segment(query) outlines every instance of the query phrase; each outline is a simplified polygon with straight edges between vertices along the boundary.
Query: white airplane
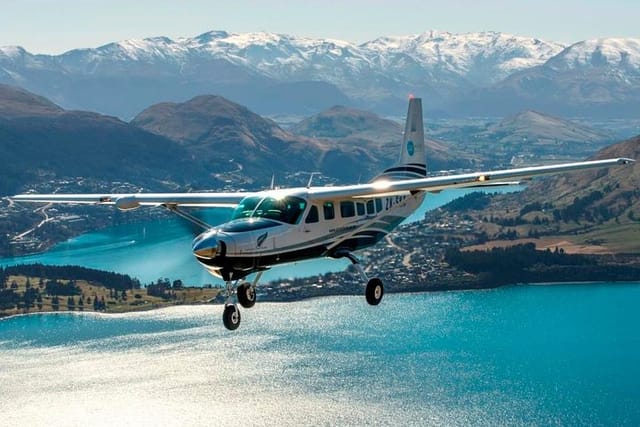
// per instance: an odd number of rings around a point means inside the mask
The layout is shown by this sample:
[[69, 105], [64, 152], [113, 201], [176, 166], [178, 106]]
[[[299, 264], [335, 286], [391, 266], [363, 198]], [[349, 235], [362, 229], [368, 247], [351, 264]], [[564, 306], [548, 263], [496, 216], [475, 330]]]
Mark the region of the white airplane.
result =
[[[513, 184], [515, 180], [520, 180], [542, 175], [633, 163], [632, 159], [622, 158], [433, 177], [426, 177], [425, 150], [421, 98], [410, 99], [403, 140], [397, 164], [386, 170], [369, 183], [345, 186], [313, 187], [309, 185], [303, 188], [275, 189], [256, 192], [213, 193], [58, 194], [26, 194], [14, 196], [13, 200], [23, 202], [70, 203], [110, 205], [125, 211], [144, 206], [162, 206], [203, 228], [204, 232], [193, 240], [192, 250], [195, 257], [210, 273], [226, 282], [226, 301], [223, 313], [223, 324], [230, 330], [234, 330], [240, 325], [240, 312], [233, 299], [234, 293], [241, 306], [251, 308], [256, 302], [256, 287], [263, 272], [277, 265], [319, 257], [348, 258], [358, 270], [365, 285], [366, 301], [373, 306], [380, 303], [384, 293], [383, 282], [378, 278], [369, 278], [352, 252], [376, 244], [420, 206], [427, 194], [451, 188], [463, 188]], [[235, 206], [231, 221], [214, 227], [180, 209], [184, 207], [216, 207]], [[242, 280], [255, 273], [251, 283]]]

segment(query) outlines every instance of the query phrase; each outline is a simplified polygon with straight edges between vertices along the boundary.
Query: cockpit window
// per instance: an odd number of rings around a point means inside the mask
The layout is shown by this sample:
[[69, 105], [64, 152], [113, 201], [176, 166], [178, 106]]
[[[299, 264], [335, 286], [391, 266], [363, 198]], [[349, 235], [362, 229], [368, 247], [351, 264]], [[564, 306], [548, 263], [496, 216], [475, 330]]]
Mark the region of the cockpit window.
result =
[[258, 203], [264, 198], [259, 196], [253, 196], [242, 199], [234, 211], [232, 215], [232, 220], [251, 217]]
[[232, 219], [249, 218], [266, 218], [290, 224], [296, 224], [299, 220], [306, 207], [306, 200], [297, 197], [289, 196], [281, 198], [267, 197], [253, 197], [244, 198], [237, 207], [232, 216]]

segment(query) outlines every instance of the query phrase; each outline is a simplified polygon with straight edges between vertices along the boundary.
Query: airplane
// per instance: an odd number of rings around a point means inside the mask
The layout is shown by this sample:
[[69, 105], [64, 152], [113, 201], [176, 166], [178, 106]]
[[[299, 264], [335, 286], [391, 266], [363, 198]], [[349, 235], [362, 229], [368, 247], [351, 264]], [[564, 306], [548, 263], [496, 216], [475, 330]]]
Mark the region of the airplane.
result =
[[[197, 261], [214, 276], [224, 280], [226, 297], [223, 319], [224, 326], [230, 330], [238, 329], [241, 319], [240, 311], [234, 299], [244, 308], [253, 307], [256, 301], [256, 287], [264, 271], [279, 265], [318, 257], [347, 258], [356, 268], [363, 281], [367, 303], [374, 306], [381, 302], [384, 292], [383, 282], [377, 277], [369, 278], [354, 252], [377, 243], [417, 209], [428, 194], [452, 188], [470, 188], [512, 184], [535, 176], [629, 164], [636, 160], [621, 158], [431, 177], [427, 177], [422, 108], [421, 98], [410, 97], [403, 139], [397, 163], [384, 171], [369, 183], [343, 186], [311, 187], [311, 178], [307, 187], [278, 189], [250, 192], [230, 192], [102, 194], [24, 194], [11, 197], [17, 202], [32, 202], [111, 205], [124, 212], [144, 206], [161, 206], [202, 228], [203, 232], [193, 240], [192, 251]], [[229, 222], [213, 227], [185, 210], [185, 207], [235, 207]], [[253, 280], [249, 282], [245, 279], [253, 274]]]

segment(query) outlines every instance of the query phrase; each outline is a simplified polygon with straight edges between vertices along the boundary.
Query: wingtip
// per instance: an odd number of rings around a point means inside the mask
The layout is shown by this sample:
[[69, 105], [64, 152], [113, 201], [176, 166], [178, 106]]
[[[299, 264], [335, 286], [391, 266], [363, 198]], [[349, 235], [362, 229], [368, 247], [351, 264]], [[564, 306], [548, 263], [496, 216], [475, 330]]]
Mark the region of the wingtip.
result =
[[624, 165], [628, 164], [632, 164], [636, 162], [636, 160], [635, 159], [627, 158], [620, 158], [619, 160], [618, 158], [618, 163]]

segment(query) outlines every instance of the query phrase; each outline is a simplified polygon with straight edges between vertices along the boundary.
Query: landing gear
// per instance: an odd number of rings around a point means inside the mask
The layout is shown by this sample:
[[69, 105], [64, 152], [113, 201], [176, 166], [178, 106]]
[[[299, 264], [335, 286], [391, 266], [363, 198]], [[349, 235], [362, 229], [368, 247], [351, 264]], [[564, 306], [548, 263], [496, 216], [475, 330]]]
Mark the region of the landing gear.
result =
[[367, 302], [371, 305], [378, 305], [381, 301], [384, 294], [384, 289], [382, 281], [378, 278], [373, 278], [368, 281], [366, 288], [365, 295]]
[[254, 306], [256, 301], [256, 291], [255, 287], [250, 284], [246, 282], [238, 286], [237, 291], [237, 297], [239, 304], [245, 308], [250, 308]]
[[336, 251], [336, 257], [345, 257], [349, 259], [358, 271], [363, 280], [366, 284], [365, 295], [367, 303], [374, 306], [380, 303], [384, 294], [384, 288], [383, 283], [380, 279], [376, 277], [369, 279], [367, 275], [359, 261], [351, 252], [339, 250], [340, 251]]
[[240, 311], [237, 305], [233, 301], [233, 294], [235, 293], [239, 304], [245, 308], [250, 308], [254, 306], [256, 302], [256, 286], [261, 277], [263, 272], [259, 271], [254, 279], [252, 283], [245, 282], [241, 284], [234, 290], [235, 285], [237, 281], [232, 282], [231, 280], [226, 281], [226, 300], [223, 315], [223, 322], [225, 327], [229, 330], [234, 330], [239, 327], [241, 319]]
[[234, 330], [238, 328], [240, 324], [241, 318], [240, 312], [236, 304], [226, 304], [223, 314], [223, 322], [225, 327], [229, 330]]

